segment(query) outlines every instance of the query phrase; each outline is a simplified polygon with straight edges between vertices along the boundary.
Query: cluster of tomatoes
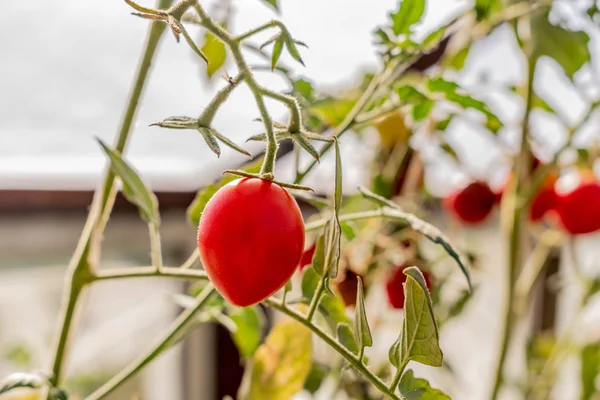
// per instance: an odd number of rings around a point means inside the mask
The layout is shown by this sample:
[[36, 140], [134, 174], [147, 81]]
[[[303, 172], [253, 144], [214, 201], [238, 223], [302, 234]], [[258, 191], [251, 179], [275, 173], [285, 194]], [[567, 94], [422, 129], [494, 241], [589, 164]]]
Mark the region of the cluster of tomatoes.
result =
[[[556, 185], [558, 177], [555, 172], [550, 172], [530, 201], [528, 208], [528, 215], [531, 222], [547, 221], [561, 227], [567, 233], [573, 235], [587, 234], [600, 230], [600, 183], [591, 172], [584, 171], [580, 174], [581, 178], [579, 184], [568, 192], [558, 192]], [[466, 224], [477, 224], [485, 221], [491, 214], [494, 208], [500, 201], [504, 191], [494, 192], [486, 182], [478, 181], [473, 181], [466, 186], [452, 193], [443, 199], [444, 208], [458, 220]], [[540, 164], [537, 160], [534, 164], [534, 168], [538, 168]]]

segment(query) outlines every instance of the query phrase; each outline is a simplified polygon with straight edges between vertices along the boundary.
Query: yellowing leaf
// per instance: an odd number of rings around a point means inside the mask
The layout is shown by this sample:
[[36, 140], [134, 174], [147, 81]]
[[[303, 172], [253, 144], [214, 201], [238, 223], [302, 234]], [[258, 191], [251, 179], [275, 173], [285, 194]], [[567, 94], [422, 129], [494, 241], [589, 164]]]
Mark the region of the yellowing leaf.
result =
[[311, 369], [312, 361], [312, 340], [310, 330], [295, 320], [287, 319], [276, 324], [263, 344], [257, 350], [244, 378], [240, 398], [247, 400], [288, 400], [294, 395], [302, 390]]
[[223, 42], [219, 41], [211, 32], [206, 32], [204, 39], [204, 43], [201, 50], [208, 60], [208, 64], [206, 70], [208, 77], [212, 77], [224, 64], [226, 59], [226, 48]]

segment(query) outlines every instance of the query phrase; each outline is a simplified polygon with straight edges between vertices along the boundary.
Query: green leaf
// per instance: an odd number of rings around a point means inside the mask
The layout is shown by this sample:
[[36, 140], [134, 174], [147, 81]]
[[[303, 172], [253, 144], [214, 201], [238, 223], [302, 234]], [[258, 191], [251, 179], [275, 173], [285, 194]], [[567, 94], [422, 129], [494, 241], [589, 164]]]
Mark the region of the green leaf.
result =
[[466, 46], [460, 50], [452, 57], [446, 62], [446, 65], [456, 70], [461, 70], [463, 69], [470, 51], [470, 46]]
[[350, 241], [353, 240], [356, 236], [353, 225], [347, 222], [344, 222], [340, 224], [343, 235]]
[[310, 141], [300, 134], [294, 134], [290, 136], [295, 142], [314, 158], [318, 161], [319, 161], [319, 152], [310, 142]]
[[429, 91], [436, 93], [442, 93], [447, 94], [454, 93], [461, 88], [457, 83], [446, 80], [440, 77], [430, 78], [427, 82], [427, 87]]
[[417, 267], [408, 267], [402, 271], [407, 277], [405, 284], [405, 316], [400, 346], [397, 352], [398, 358], [393, 365], [404, 365], [411, 360], [427, 365], [438, 367], [442, 365], [443, 355], [439, 345], [439, 338], [437, 325], [433, 311], [433, 305], [423, 275]]
[[597, 398], [596, 396], [600, 391], [596, 386], [596, 383], [600, 377], [600, 343], [587, 344], [582, 350], [581, 357], [581, 377], [582, 391], [580, 399], [583, 400], [593, 400]]
[[335, 176], [334, 199], [334, 212], [336, 215], [336, 220], [341, 206], [342, 200], [342, 170], [340, 150], [339, 144], [338, 140], [334, 136], [335, 158], [336, 161], [335, 166]]
[[390, 14], [392, 21], [392, 29], [395, 35], [406, 34], [410, 34], [412, 26], [416, 23], [420, 21], [425, 9], [425, 0], [402, 0], [397, 11]]
[[322, 296], [318, 306], [320, 312], [326, 319], [333, 331], [336, 329], [337, 324], [342, 323], [350, 324], [350, 322], [345, 310], [345, 306], [342, 300], [338, 295], [333, 296], [326, 294]]
[[450, 306], [448, 313], [448, 317], [451, 318], [459, 315], [472, 297], [474, 292], [469, 292], [468, 290], [464, 290], [455, 302]]
[[359, 354], [359, 346], [356, 339], [355, 335], [348, 324], [341, 323], [337, 325], [337, 337], [340, 343], [347, 349], [354, 354], [357, 355]]
[[124, 161], [118, 153], [108, 148], [99, 138], [98, 141], [109, 158], [111, 163], [111, 167], [115, 174], [121, 180], [123, 187], [123, 193], [128, 200], [137, 206], [140, 212], [141, 216], [146, 222], [151, 223], [157, 226], [160, 224], [160, 219], [158, 207], [158, 202], [155, 195], [148, 189], [135, 170]]
[[212, 130], [208, 128], [202, 127], [198, 128], [199, 133], [200, 132], [211, 151], [213, 151], [219, 158], [220, 154], [220, 147], [217, 140], [213, 134]]
[[314, 98], [314, 89], [312, 85], [308, 80], [302, 79], [298, 79], [293, 82], [293, 91], [311, 103]]
[[325, 234], [322, 234], [317, 238], [315, 252], [313, 258], [312, 266], [316, 272], [320, 277], [324, 275], [325, 267], [325, 257], [326, 253], [325, 240]]
[[303, 274], [301, 286], [302, 294], [304, 298], [308, 299], [312, 298], [315, 292], [319, 282], [321, 278], [317, 273], [314, 268], [306, 268]]
[[415, 378], [412, 370], [408, 370], [403, 375], [399, 384], [399, 391], [405, 400], [451, 400], [451, 398], [440, 390], [432, 388], [427, 380], [420, 378]]
[[413, 108], [413, 113], [412, 111], [414, 121], [417, 122], [421, 121], [428, 117], [435, 104], [433, 100], [429, 99], [419, 104], [416, 104]]
[[281, 55], [283, 48], [284, 42], [282, 37], [280, 35], [275, 41], [272, 53], [271, 60], [271, 70], [274, 70]]
[[428, 97], [412, 85], [403, 85], [396, 88], [396, 92], [400, 98], [401, 102], [411, 104], [418, 104], [423, 102], [428, 101]]
[[244, 307], [236, 307], [230, 306], [229, 316], [236, 325], [236, 330], [232, 334], [232, 338], [238, 349], [242, 357], [247, 358], [252, 357], [259, 346], [261, 342], [263, 330], [265, 325], [265, 318], [260, 306]]
[[549, 18], [549, 10], [545, 12], [531, 15], [531, 22], [533, 53], [534, 57], [548, 56], [556, 61], [563, 69], [568, 77], [572, 79], [575, 73], [585, 64], [590, 61], [589, 36], [584, 31], [572, 31], [550, 23]]
[[355, 104], [355, 100], [344, 98], [327, 98], [314, 102], [310, 110], [313, 114], [324, 121], [331, 126], [336, 126], [340, 124], [351, 110]]
[[23, 344], [18, 344], [7, 349], [4, 355], [3, 359], [17, 366], [24, 367], [28, 367], [31, 365], [32, 357], [31, 350]]
[[369, 347], [373, 344], [371, 332], [369, 326], [364, 304], [364, 297], [362, 280], [359, 276], [357, 284], [358, 285], [357, 296], [355, 311], [355, 323], [354, 321], [355, 336], [357, 339], [359, 346], [361, 350], [365, 347]]
[[245, 381], [240, 390], [243, 394], [238, 397], [250, 400], [288, 400], [302, 389], [311, 369], [312, 347], [312, 338], [311, 331], [303, 325], [295, 320], [288, 319], [277, 323], [273, 328], [266, 339], [265, 343], [258, 348], [252, 361], [246, 371]]
[[252, 156], [249, 152], [242, 148], [225, 136], [222, 135], [214, 129], [210, 129], [211, 132], [214, 137], [223, 143], [227, 146], [234, 150], [251, 158], [252, 158]]
[[[217, 191], [217, 190], [226, 185], [226, 184], [240, 178], [233, 175], [224, 175], [219, 181], [206, 187], [198, 192], [195, 198], [190, 205], [187, 210], [188, 221], [194, 226], [198, 225], [200, 217], [206, 205], [210, 199]], [[262, 163], [262, 158], [247, 164], [241, 168], [244, 171], [250, 173], [259, 173]]]
[[297, 48], [296, 44], [301, 42], [295, 42], [291, 37], [287, 36], [286, 35], [285, 43], [289, 53], [294, 59], [304, 66], [304, 63], [301, 57]]
[[438, 29], [434, 31], [429, 34], [423, 39], [422, 46], [424, 51], [429, 51], [436, 47], [443, 38], [447, 30], [447, 26], [443, 26]]
[[206, 70], [206, 72], [209, 78], [213, 76], [224, 64], [226, 60], [227, 54], [226, 47], [224, 43], [218, 39], [210, 31], [206, 31], [204, 38], [204, 43], [201, 49], [202, 53], [206, 56], [208, 63]]
[[478, 22], [479, 21], [486, 19], [492, 14], [496, 12], [501, 11], [503, 7], [503, 3], [502, 0], [476, 0], [475, 5], [475, 9]]
[[305, 390], [312, 394], [316, 393], [320, 387], [325, 378], [328, 374], [327, 368], [320, 364], [313, 363], [309, 374], [305, 382], [304, 386], [304, 390]]
[[341, 253], [341, 227], [336, 213], [334, 211], [328, 226], [328, 239], [327, 252], [325, 258], [325, 267], [330, 278], [334, 279], [337, 275], [339, 262]]

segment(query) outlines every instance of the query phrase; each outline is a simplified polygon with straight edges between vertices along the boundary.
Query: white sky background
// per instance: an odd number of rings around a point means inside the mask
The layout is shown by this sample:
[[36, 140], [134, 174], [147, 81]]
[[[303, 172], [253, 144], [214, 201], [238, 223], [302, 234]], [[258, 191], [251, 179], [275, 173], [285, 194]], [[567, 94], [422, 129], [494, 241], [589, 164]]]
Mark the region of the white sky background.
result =
[[[129, 7], [121, 0], [95, 1], [62, 0], [50, 3], [9, 0], [0, 19], [0, 189], [85, 189], [94, 187], [105, 164], [104, 156], [95, 140], [95, 135], [112, 144], [149, 22], [131, 16]], [[207, 84], [198, 58], [185, 43], [177, 44], [170, 35], [166, 35], [159, 50], [138, 116], [127, 157], [155, 190], [193, 190], [213, 180], [222, 170], [236, 165], [243, 157], [226, 148], [218, 162], [197, 132], [149, 128], [149, 124], [174, 115], [197, 116], [223, 83]], [[372, 44], [374, 27], [385, 22], [388, 12], [396, 7], [397, 0], [311, 0], [299, 1], [282, 0], [282, 19], [295, 37], [307, 43], [310, 49], [301, 49], [307, 68], [297, 67], [296, 71], [312, 80], [321, 88], [334, 88], [354, 83], [364, 71], [380, 68]], [[464, 82], [472, 84], [476, 76], [485, 70], [496, 83], [517, 82], [524, 74], [523, 62], [515, 56], [515, 46], [507, 29], [478, 45], [476, 60], [471, 57], [461, 77]], [[492, 163], [496, 173], [498, 151], [491, 135], [481, 134], [463, 123], [454, 125], [449, 134], [468, 170], [481, 175], [487, 173]], [[246, 137], [261, 131], [260, 123], [251, 121], [259, 115], [246, 88], [239, 88], [219, 112], [215, 122], [215, 127], [238, 143], [243, 143]], [[536, 85], [552, 105], [567, 105], [567, 120], [576, 121], [585, 110], [585, 105], [565, 84], [565, 79], [552, 62], [545, 62]], [[365, 178], [364, 164], [370, 155], [363, 150], [356, 152], [357, 140], [349, 133], [342, 139], [346, 188], [350, 191]], [[258, 0], [234, 1], [236, 12], [231, 29], [238, 33], [276, 16]], [[470, 5], [466, 0], [429, 0], [421, 31], [436, 28], [452, 14]], [[444, 192], [444, 185], [456, 184], [462, 178], [444, 163], [429, 174], [433, 186]], [[333, 176], [333, 159], [325, 159], [308, 183], [317, 189], [328, 188]], [[501, 116], [518, 123], [520, 111], [518, 104], [498, 100], [488, 87], [483, 92], [493, 96], [501, 106], [494, 109]], [[284, 80], [269, 73], [258, 73], [261, 82], [275, 90], [285, 89]], [[560, 145], [561, 136], [550, 122], [544, 122], [544, 133], [551, 148]], [[287, 177], [289, 163], [282, 160], [278, 169], [279, 179]], [[269, 103], [274, 116], [284, 116], [283, 107]], [[509, 141], [514, 135], [509, 126], [505, 134]], [[284, 54], [283, 61], [292, 66], [292, 61]], [[246, 148], [257, 150], [262, 144], [257, 144]], [[226, 71], [235, 72], [230, 62]], [[593, 39], [592, 47], [598, 48], [598, 41]]]

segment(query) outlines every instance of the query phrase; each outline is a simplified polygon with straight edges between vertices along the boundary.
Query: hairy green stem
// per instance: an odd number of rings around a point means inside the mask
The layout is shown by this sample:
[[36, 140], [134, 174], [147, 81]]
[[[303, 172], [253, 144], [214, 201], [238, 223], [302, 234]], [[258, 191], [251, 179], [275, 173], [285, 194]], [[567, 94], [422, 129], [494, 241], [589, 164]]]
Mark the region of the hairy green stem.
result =
[[332, 348], [341, 355], [359, 372], [376, 387], [379, 391], [390, 399], [395, 400], [401, 400], [401, 398], [391, 391], [385, 383], [365, 366], [358, 357], [343, 346], [334, 338], [306, 318], [306, 317], [295, 310], [289, 308], [279, 300], [274, 298], [270, 298], [262, 302], [265, 304], [283, 313], [304, 325], [318, 336]]
[[[73, 323], [78, 297], [86, 283], [85, 279], [79, 279], [78, 276], [89, 275], [94, 266], [89, 263], [88, 257], [91, 251], [96, 251], [93, 246], [99, 246], [101, 233], [97, 227], [102, 221], [112, 207], [116, 193], [114, 189], [115, 177], [112, 169], [108, 168], [101, 186], [96, 191], [88, 219], [67, 270], [66, 279], [67, 288], [64, 294], [62, 307], [59, 315], [58, 330], [52, 358], [51, 375], [50, 382], [54, 385], [60, 384], [66, 349]], [[115, 147], [117, 151], [122, 153], [126, 146], [141, 95], [160, 39], [165, 29], [165, 24], [155, 21], [151, 26], [146, 41], [145, 48], [138, 67], [133, 87], [117, 138]], [[158, 8], [166, 8], [171, 4], [171, 0], [159, 0]]]
[[159, 272], [153, 265], [148, 267], [142, 267], [122, 268], [99, 271], [95, 273], [92, 279], [94, 281], [100, 281], [129, 278], [154, 277], [164, 277], [193, 280], [197, 280], [208, 279], [208, 278], [205, 272], [201, 270], [176, 268], [172, 267], [163, 267]]
[[216, 292], [213, 286], [209, 283], [203, 290], [199, 296], [196, 303], [193, 307], [186, 309], [173, 323], [170, 329], [163, 337], [148, 353], [132, 363], [90, 395], [85, 398], [85, 400], [99, 400], [104, 398], [114, 391], [122, 384], [137, 373], [148, 364], [160, 355], [163, 351], [172, 346], [181, 332], [190, 325], [196, 315], [205, 305]]
[[244, 40], [248, 39], [248, 38], [266, 30], [272, 28], [276, 27], [280, 27], [282, 26], [281, 22], [280, 22], [276, 20], [272, 20], [270, 21], [235, 37], [235, 42], [240, 43]]
[[509, 233], [509, 250], [507, 283], [508, 287], [508, 292], [505, 298], [503, 329], [501, 336], [500, 351], [495, 371], [495, 377], [491, 395], [492, 400], [497, 400], [503, 382], [504, 366], [513, 329], [515, 318], [514, 307], [516, 278], [519, 265], [520, 247], [522, 240], [521, 232], [523, 209], [526, 202], [522, 200], [523, 193], [522, 186], [528, 172], [529, 159], [528, 140], [530, 116], [533, 107], [535, 70], [538, 61], [533, 57], [529, 57], [528, 62], [527, 89], [525, 111], [522, 123], [522, 132], [520, 152], [516, 165], [516, 179], [511, 229]]
[[389, 387], [390, 391], [395, 392], [398, 385], [405, 369], [408, 364], [409, 360], [405, 359], [402, 363], [403, 364], [399, 365], [396, 371], [393, 379]]
[[220, 90], [206, 107], [203, 112], [198, 119], [199, 125], [203, 127], [210, 127], [215, 116], [219, 108], [228, 98], [231, 93], [239, 84], [243, 80], [244, 76], [244, 72], [240, 72], [236, 77], [232, 78], [228, 81], [229, 84]]

